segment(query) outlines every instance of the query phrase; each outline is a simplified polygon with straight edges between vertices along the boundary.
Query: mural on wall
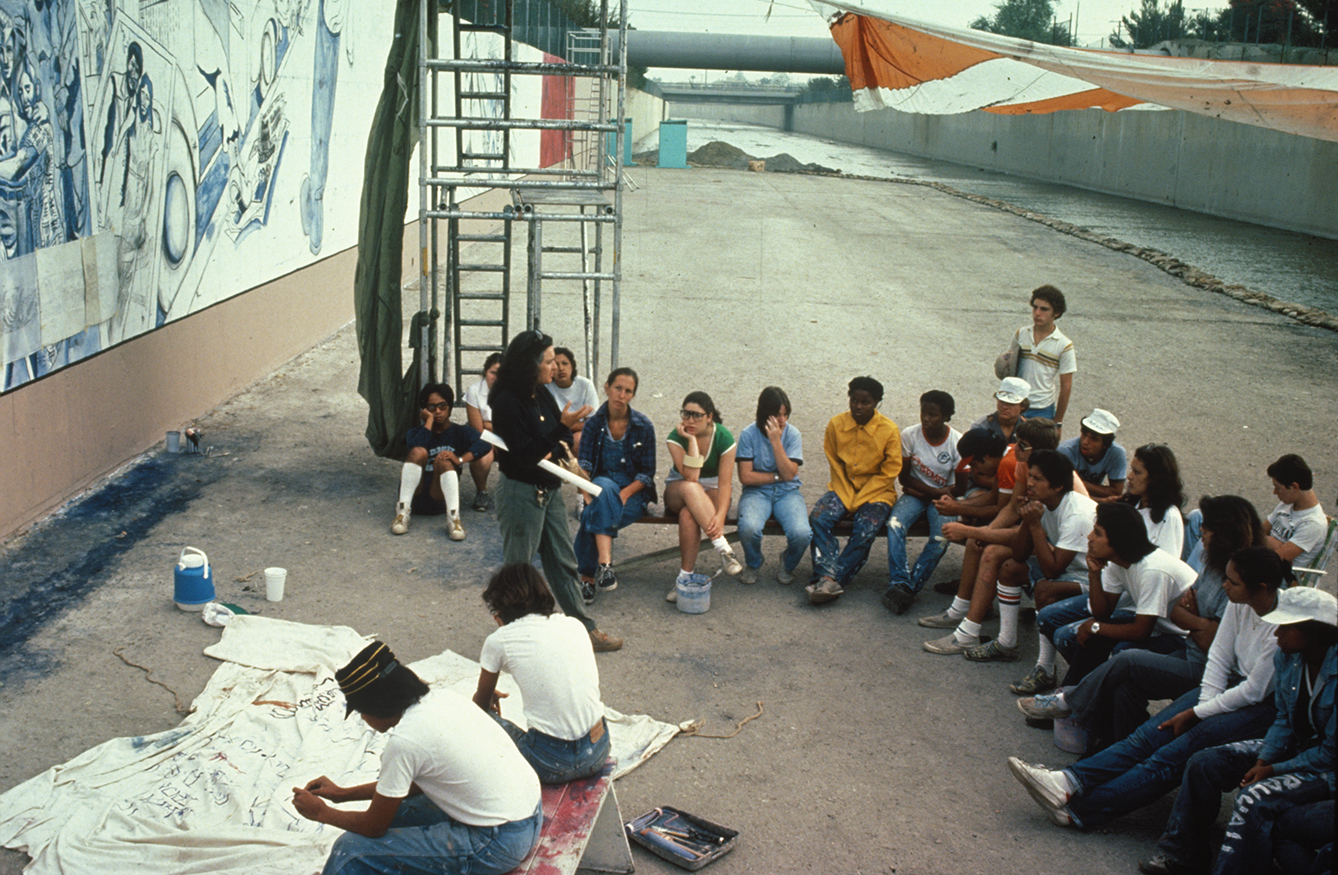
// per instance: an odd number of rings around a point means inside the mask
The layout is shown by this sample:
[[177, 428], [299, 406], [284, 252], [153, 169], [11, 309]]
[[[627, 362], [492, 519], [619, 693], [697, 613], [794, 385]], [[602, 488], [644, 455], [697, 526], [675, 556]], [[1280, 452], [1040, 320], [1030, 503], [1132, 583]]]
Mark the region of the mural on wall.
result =
[[[354, 245], [362, 162], [346, 161], [330, 176], [329, 152], [361, 156], [377, 97], [393, 9], [361, 13], [384, 27], [350, 28], [351, 0], [0, 0], [0, 290], [1, 392], [310, 263], [318, 254]], [[353, 34], [361, 29], [373, 43], [355, 55]]]

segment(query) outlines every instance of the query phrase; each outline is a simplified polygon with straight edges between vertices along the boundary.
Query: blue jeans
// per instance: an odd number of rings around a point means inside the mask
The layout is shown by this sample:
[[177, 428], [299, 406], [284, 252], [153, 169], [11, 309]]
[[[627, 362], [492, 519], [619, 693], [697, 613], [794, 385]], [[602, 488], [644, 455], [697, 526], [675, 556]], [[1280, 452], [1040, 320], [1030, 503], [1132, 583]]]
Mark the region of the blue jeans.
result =
[[1187, 762], [1196, 753], [1207, 748], [1252, 738], [1262, 738], [1274, 721], [1276, 714], [1272, 699], [1201, 721], [1177, 737], [1170, 729], [1158, 729], [1159, 724], [1197, 704], [1200, 691], [1197, 687], [1181, 696], [1160, 712], [1146, 721], [1126, 739], [1065, 769], [1075, 793], [1068, 808], [1080, 826], [1090, 828], [1148, 805], [1180, 784]]
[[1185, 535], [1181, 558], [1201, 573], [1203, 571], [1204, 559], [1202, 550], [1196, 550], [1200, 544], [1202, 536], [1202, 511], [1196, 508], [1185, 515]]
[[[888, 525], [887, 538], [888, 544], [889, 588], [900, 585], [914, 593], [920, 592], [946, 552], [948, 544], [942, 537], [942, 523], [955, 521], [956, 517], [945, 517], [940, 514], [931, 501], [904, 493], [893, 506]], [[922, 515], [926, 515], [929, 527], [929, 537], [913, 568], [909, 568], [906, 547], [907, 533], [912, 525]]]
[[834, 492], [828, 492], [818, 500], [809, 516], [809, 521], [812, 534], [811, 545], [814, 582], [822, 577], [830, 577], [843, 587], [857, 574], [867, 561], [872, 543], [878, 532], [886, 523], [892, 509], [891, 505], [881, 502], [866, 503], [853, 512], [853, 530], [845, 548], [838, 552], [839, 544], [832, 531], [836, 523], [851, 513]]
[[[1316, 772], [1278, 774], [1240, 789], [1226, 830], [1212, 875], [1248, 875], [1269, 871], [1275, 848], [1277, 827], [1280, 819], [1302, 806], [1306, 806], [1332, 798], [1327, 777]], [[1327, 808], [1327, 840], [1332, 843], [1334, 828], [1332, 805]], [[1306, 870], [1298, 868], [1284, 871], [1300, 872]], [[1319, 844], [1326, 843], [1320, 837]]]
[[1023, 418], [1046, 418], [1053, 419], [1055, 414], [1056, 404], [1052, 403], [1051, 405], [1040, 407], [1031, 407], [1021, 413]]
[[1111, 742], [1121, 741], [1138, 728], [1147, 718], [1148, 701], [1178, 697], [1201, 683], [1204, 664], [1185, 658], [1185, 654], [1163, 654], [1141, 649], [1129, 649], [1115, 654], [1091, 672], [1074, 688], [1066, 692], [1065, 699], [1074, 716], [1087, 725], [1094, 734]]
[[1167, 856], [1198, 871], [1207, 871], [1213, 852], [1213, 829], [1218, 817], [1222, 794], [1236, 789], [1245, 773], [1255, 764], [1263, 744], [1262, 731], [1259, 738], [1220, 745], [1196, 752], [1187, 762], [1177, 795], [1163, 835], [1156, 844]]
[[607, 725], [601, 721], [603, 732], [598, 742], [591, 742], [588, 736], [572, 741], [556, 738], [533, 729], [525, 730], [490, 711], [492, 717], [507, 731], [521, 753], [534, 769], [542, 784], [559, 784], [600, 773], [608, 758], [611, 744]]
[[581, 522], [574, 540], [574, 550], [579, 574], [586, 577], [594, 577], [598, 562], [598, 554], [593, 535], [599, 534], [616, 538], [619, 530], [630, 525], [645, 515], [647, 502], [644, 490], [636, 492], [624, 505], [620, 497], [621, 486], [613, 480], [605, 477], [595, 477], [591, 481], [602, 488], [602, 493], [587, 505], [581, 515]]
[[744, 487], [738, 505], [738, 530], [746, 564], [751, 569], [759, 568], [764, 563], [761, 550], [762, 530], [768, 518], [774, 517], [781, 526], [786, 535], [786, 548], [782, 559], [785, 571], [792, 572], [801, 560], [810, 543], [811, 533], [806, 505], [798, 489], [776, 490], [773, 486]]
[[[1063, 686], [1075, 686], [1098, 665], [1105, 661], [1118, 644], [1112, 641], [1095, 636], [1084, 646], [1078, 644], [1077, 630], [1091, 615], [1088, 595], [1078, 595], [1052, 604], [1038, 612], [1036, 620], [1038, 632], [1050, 640], [1069, 665], [1069, 669], [1063, 680]], [[1135, 615], [1127, 611], [1117, 611], [1101, 623], [1120, 624], [1132, 622]]]
[[437, 875], [498, 875], [517, 867], [537, 844], [543, 822], [542, 806], [538, 806], [531, 817], [490, 827], [471, 826], [454, 821], [421, 793], [402, 802], [389, 829], [381, 838], [369, 838], [347, 831], [336, 840], [321, 875], [401, 875], [406, 872]]

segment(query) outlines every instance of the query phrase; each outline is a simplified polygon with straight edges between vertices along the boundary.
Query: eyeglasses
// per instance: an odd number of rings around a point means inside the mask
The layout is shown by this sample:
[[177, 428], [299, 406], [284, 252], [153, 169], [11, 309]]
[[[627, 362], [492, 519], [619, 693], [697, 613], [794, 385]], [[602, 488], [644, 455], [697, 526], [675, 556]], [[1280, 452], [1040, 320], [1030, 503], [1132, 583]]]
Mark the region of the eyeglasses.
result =
[[426, 409], [432, 412], [449, 411], [452, 406], [450, 403], [442, 402], [438, 403], [430, 403], [424, 406]]
[[681, 416], [685, 420], [692, 421], [696, 421], [704, 419], [709, 415], [703, 411], [692, 411], [685, 409], [679, 411]]
[[1019, 440], [1016, 444], [1016, 450], [1022, 452], [1026, 452], [1031, 450], [1032, 446], [1025, 441]]

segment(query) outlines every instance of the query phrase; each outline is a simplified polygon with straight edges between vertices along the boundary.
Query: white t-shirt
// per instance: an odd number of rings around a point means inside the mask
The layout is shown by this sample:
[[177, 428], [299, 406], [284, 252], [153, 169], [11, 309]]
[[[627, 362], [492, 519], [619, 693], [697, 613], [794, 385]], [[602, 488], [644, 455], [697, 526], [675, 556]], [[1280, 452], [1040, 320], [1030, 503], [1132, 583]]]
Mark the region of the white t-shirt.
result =
[[1155, 546], [1173, 556], [1178, 557], [1183, 553], [1184, 533], [1185, 527], [1182, 515], [1179, 509], [1172, 504], [1166, 511], [1160, 523], [1153, 523], [1151, 508], [1146, 507], [1138, 508], [1147, 528], [1149, 539]]
[[476, 383], [466, 389], [464, 397], [466, 404], [478, 410], [483, 421], [492, 422], [491, 410], [487, 400], [490, 391], [485, 378], [481, 377]]
[[1188, 632], [1169, 621], [1169, 613], [1183, 593], [1192, 586], [1199, 574], [1178, 558], [1160, 549], [1156, 549], [1126, 569], [1111, 561], [1102, 572], [1102, 587], [1105, 592], [1119, 595], [1115, 610], [1132, 612], [1137, 615], [1157, 616], [1154, 633], [1186, 636]]
[[391, 732], [381, 759], [381, 768], [375, 791], [389, 798], [406, 798], [415, 782], [428, 798], [454, 820], [472, 826], [493, 826], [533, 816], [541, 798], [538, 778], [504, 728], [470, 700], [448, 689], [433, 690], [408, 709]]
[[929, 486], [942, 489], [952, 487], [955, 482], [955, 471], [962, 458], [956, 448], [962, 434], [949, 426], [947, 437], [941, 444], [933, 445], [923, 436], [923, 428], [919, 423], [901, 431], [901, 445], [903, 458], [910, 460], [912, 475]]
[[1305, 567], [1315, 558], [1327, 532], [1328, 521], [1321, 505], [1303, 510], [1294, 510], [1293, 505], [1280, 503], [1269, 515], [1268, 520], [1271, 526], [1271, 536], [1283, 542], [1291, 543], [1301, 548], [1302, 552], [1292, 560], [1293, 567]]
[[585, 736], [603, 717], [603, 706], [600, 697], [598, 671], [588, 632], [579, 620], [560, 614], [549, 615], [530, 614], [497, 628], [484, 642], [480, 662], [483, 669], [490, 672], [506, 671], [513, 676], [523, 695], [525, 720], [529, 728], [560, 739], [574, 740]]
[[1087, 538], [1095, 525], [1096, 504], [1090, 497], [1069, 490], [1055, 510], [1048, 510], [1041, 516], [1041, 524], [1052, 549], [1074, 551], [1075, 555], [1070, 563], [1057, 577], [1070, 575], [1068, 579], [1076, 579], [1071, 576], [1079, 573], [1085, 580], [1087, 572], [1086, 559]]
[[590, 413], [580, 421], [582, 422], [595, 412], [599, 407], [600, 403], [596, 389], [592, 381], [581, 375], [576, 375], [571, 385], [565, 389], [559, 388], [555, 382], [546, 383], [548, 389], [556, 400], [560, 411], [569, 403], [571, 411], [577, 410], [586, 404], [591, 407]]
[[[1193, 709], [1200, 720], [1262, 702], [1271, 695], [1275, 670], [1274, 655], [1277, 649], [1276, 626], [1266, 622], [1247, 604], [1229, 603], [1226, 609], [1209, 651], [1207, 663], [1201, 680], [1199, 702]], [[1238, 684], [1230, 685], [1235, 678], [1244, 678]]]

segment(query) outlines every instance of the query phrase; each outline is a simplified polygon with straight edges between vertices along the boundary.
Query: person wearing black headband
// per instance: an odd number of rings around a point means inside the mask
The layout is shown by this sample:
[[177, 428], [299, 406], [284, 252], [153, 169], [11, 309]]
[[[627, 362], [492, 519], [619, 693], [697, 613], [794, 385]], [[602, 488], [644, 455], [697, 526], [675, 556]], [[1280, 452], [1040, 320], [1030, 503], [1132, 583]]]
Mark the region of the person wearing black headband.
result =
[[[294, 790], [293, 807], [305, 818], [345, 830], [331, 850], [322, 875], [363, 875], [385, 871], [388, 858], [396, 872], [496, 874], [516, 868], [536, 845], [543, 822], [538, 778], [504, 730], [464, 697], [445, 689], [432, 690], [415, 672], [400, 663], [384, 642], [374, 641], [335, 674], [346, 701], [346, 716], [356, 711], [375, 732], [391, 733], [383, 752], [377, 781], [344, 788], [323, 775]], [[327, 803], [370, 802], [365, 810], [346, 810]]]

